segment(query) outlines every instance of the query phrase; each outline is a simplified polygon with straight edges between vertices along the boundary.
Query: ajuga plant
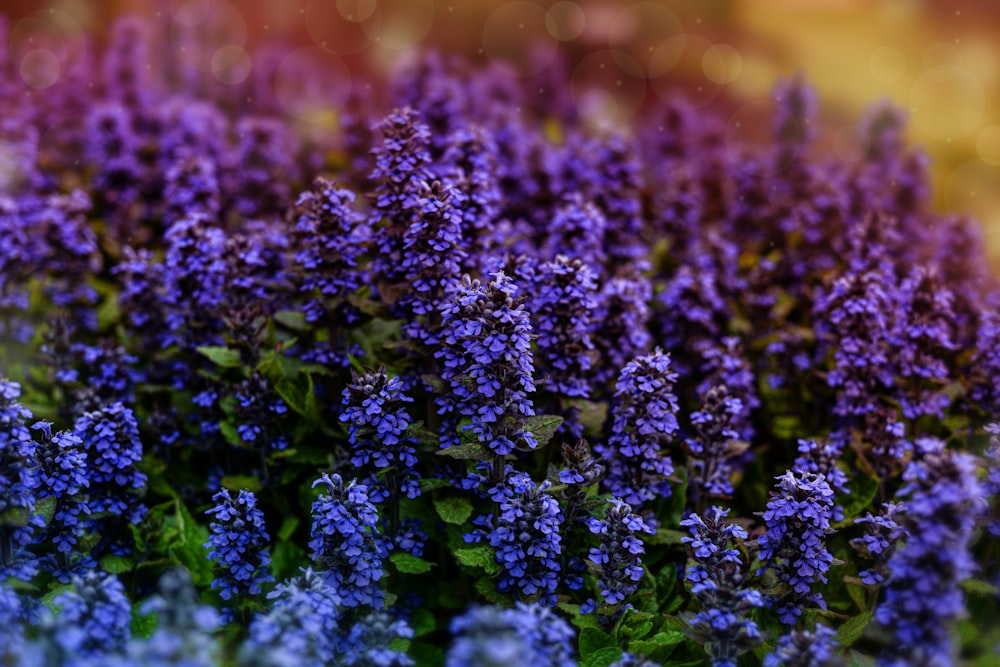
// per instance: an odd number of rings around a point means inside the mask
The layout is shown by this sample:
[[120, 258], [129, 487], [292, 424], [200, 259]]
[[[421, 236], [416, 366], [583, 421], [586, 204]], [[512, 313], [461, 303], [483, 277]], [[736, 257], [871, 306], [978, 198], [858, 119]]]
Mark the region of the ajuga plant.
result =
[[755, 140], [729, 141], [729, 102], [684, 101], [685, 78], [668, 104], [651, 97], [629, 122], [598, 127], [579, 93], [603, 82], [547, 51], [526, 51], [520, 64], [415, 52], [390, 73], [352, 56], [350, 81], [321, 52], [275, 42], [247, 48], [249, 71], [236, 63], [219, 82], [198, 35], [228, 34], [212, 14], [167, 2], [169, 35], [134, 15], [115, 22], [101, 41], [66, 37], [65, 13], [32, 13], [29, 23], [0, 24], [0, 44], [21, 44], [25, 29], [66, 41], [75, 63], [42, 88], [19, 50], [0, 51], [0, 650], [0, 663], [59, 667], [419, 665], [670, 665], [992, 664], [1000, 638], [996, 550], [998, 478], [996, 423], [1000, 417], [1000, 289], [974, 221], [934, 213], [926, 156], [906, 142], [905, 114], [881, 103], [857, 120], [857, 160], [833, 154], [820, 99], [801, 76], [779, 83], [771, 99], [772, 121]]

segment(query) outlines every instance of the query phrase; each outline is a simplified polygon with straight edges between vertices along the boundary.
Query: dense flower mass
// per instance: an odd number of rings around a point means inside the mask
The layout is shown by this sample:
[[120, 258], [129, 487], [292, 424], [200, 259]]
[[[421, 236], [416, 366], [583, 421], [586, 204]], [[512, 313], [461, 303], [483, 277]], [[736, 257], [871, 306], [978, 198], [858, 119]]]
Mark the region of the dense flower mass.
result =
[[974, 572], [975, 566], [969, 550], [976, 521], [983, 510], [983, 499], [973, 460], [968, 454], [946, 450], [942, 441], [930, 437], [916, 440], [917, 457], [908, 467], [903, 477], [905, 485], [899, 492], [907, 507], [900, 522], [908, 534], [904, 543], [889, 559], [886, 597], [876, 611], [876, 619], [893, 631], [897, 641], [889, 646], [882, 662], [887, 665], [922, 664], [951, 664], [954, 651], [948, 632], [948, 625], [965, 613], [964, 597], [960, 584]]
[[[370, 667], [506, 665], [683, 665], [992, 664], [1000, 631], [996, 591], [1000, 521], [1000, 290], [974, 223], [934, 213], [926, 157], [906, 144], [905, 115], [883, 103], [837, 134], [834, 144], [859, 147], [852, 161], [831, 150], [818, 98], [802, 76], [779, 83], [771, 99], [772, 119], [743, 138], [724, 103], [683, 99], [686, 73], [666, 103], [653, 94], [634, 109], [604, 103], [602, 77], [641, 53], [615, 50], [610, 62], [572, 69], [571, 49], [526, 48], [520, 63], [502, 63], [485, 32], [483, 59], [427, 51], [369, 68], [364, 54], [337, 60], [326, 48], [351, 48], [350, 25], [384, 48], [401, 35], [385, 2], [358, 22], [345, 3], [305, 3], [306, 31], [325, 48], [242, 43], [226, 5], [203, 13], [199, 3], [164, 3], [164, 20], [118, 19], [94, 45], [67, 20], [71, 9], [38, 12], [1, 28], [0, 120], [0, 663], [31, 667]], [[569, 4], [555, 3], [543, 23], [552, 32]], [[641, 20], [614, 24], [647, 36], [659, 29]], [[656, 11], [655, 3], [632, 3], [621, 11]], [[203, 51], [208, 35], [234, 42]]]
[[687, 569], [685, 579], [692, 584], [691, 592], [704, 607], [690, 621], [690, 631], [695, 638], [704, 644], [714, 667], [733, 667], [739, 655], [758, 645], [762, 640], [758, 625], [748, 617], [751, 611], [764, 605], [764, 600], [758, 590], [748, 587], [749, 569], [735, 545], [746, 539], [747, 533], [743, 528], [725, 521], [728, 511], [714, 505], [702, 517], [697, 514], [691, 515], [680, 524], [689, 528], [692, 536], [681, 538], [693, 553], [694, 565]]
[[763, 515], [767, 531], [759, 539], [759, 556], [767, 568], [774, 568], [780, 577], [791, 589], [787, 595], [773, 601], [783, 623], [793, 625], [802, 612], [802, 603], [811, 602], [824, 609], [825, 603], [821, 594], [812, 592], [816, 581], [826, 582], [826, 575], [834, 559], [825, 544], [826, 536], [834, 531], [830, 524], [834, 516], [833, 491], [823, 475], [810, 472], [788, 472], [781, 476]]
[[257, 499], [252, 492], [241, 490], [234, 500], [227, 489], [222, 489], [212, 498], [216, 505], [205, 513], [213, 517], [210, 526], [212, 535], [205, 546], [210, 550], [208, 556], [217, 562], [224, 573], [213, 581], [212, 587], [218, 589], [222, 598], [228, 601], [234, 596], [251, 596], [261, 594], [261, 585], [274, 581], [267, 568], [270, 562], [268, 550], [270, 539], [265, 528], [263, 514], [257, 506]]

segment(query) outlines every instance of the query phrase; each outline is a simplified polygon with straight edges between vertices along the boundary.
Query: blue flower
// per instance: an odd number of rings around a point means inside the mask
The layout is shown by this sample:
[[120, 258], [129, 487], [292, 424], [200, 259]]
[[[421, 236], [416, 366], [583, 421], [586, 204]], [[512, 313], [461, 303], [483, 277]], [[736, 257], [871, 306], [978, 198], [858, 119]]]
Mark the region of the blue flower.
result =
[[212, 497], [216, 505], [205, 513], [213, 516], [210, 526], [211, 536], [205, 546], [209, 551], [208, 557], [217, 562], [223, 574], [212, 581], [211, 588], [218, 589], [223, 600], [231, 600], [233, 596], [244, 597], [261, 594], [261, 585], [275, 581], [268, 571], [270, 560], [268, 549], [270, 538], [265, 528], [263, 512], [257, 507], [256, 497], [252, 492], [241, 490], [234, 501], [227, 489], [222, 489]]
[[606, 443], [595, 448], [607, 463], [607, 473], [604, 485], [612, 495], [621, 498], [635, 509], [641, 509], [657, 498], [665, 498], [671, 495], [669, 476], [674, 472], [672, 461], [663, 449], [671, 444], [678, 429], [676, 414], [679, 408], [676, 395], [671, 392], [678, 375], [671, 370], [670, 357], [658, 348], [652, 353], [635, 359], [622, 368], [616, 387], [611, 435]]
[[837, 643], [834, 639], [836, 631], [824, 625], [817, 625], [814, 631], [796, 630], [779, 638], [773, 652], [769, 653], [764, 660], [764, 667], [839, 667], [845, 663], [836, 653]]
[[821, 594], [811, 592], [817, 580], [826, 583], [826, 574], [833, 562], [833, 557], [824, 544], [826, 536], [835, 531], [829, 526], [835, 515], [833, 500], [834, 493], [824, 476], [809, 472], [789, 471], [777, 477], [778, 483], [763, 515], [767, 532], [759, 538], [759, 558], [765, 564], [761, 571], [775, 568], [780, 579], [790, 587], [790, 592], [783, 597], [770, 600], [771, 605], [776, 607], [780, 622], [792, 626], [801, 614], [803, 603], [810, 602], [822, 609], [826, 608]]
[[[438, 399], [440, 414], [470, 418], [472, 430], [478, 440], [499, 456], [510, 454], [516, 446], [533, 449], [537, 444], [532, 434], [524, 428], [523, 419], [534, 415], [533, 403], [529, 396], [536, 389], [533, 378], [534, 364], [531, 349], [531, 328], [528, 314], [511, 278], [498, 271], [487, 284], [465, 278], [443, 313], [441, 348], [435, 354], [442, 364], [442, 378], [450, 384], [451, 394]], [[457, 434], [442, 433], [442, 446], [457, 444]], [[455, 422], [446, 418], [447, 425], [454, 429]]]
[[656, 531], [638, 515], [633, 513], [631, 507], [621, 499], [615, 498], [609, 501], [610, 505], [603, 520], [592, 517], [588, 523], [589, 530], [600, 538], [600, 546], [589, 549], [589, 560], [597, 581], [603, 604], [616, 608], [615, 613], [607, 616], [614, 617], [629, 605], [619, 608], [636, 590], [645, 570], [642, 565], [642, 557], [646, 550], [637, 534], [642, 533], [652, 534]]
[[574, 634], [568, 623], [547, 608], [539, 605], [518, 603], [514, 608], [482, 607], [474, 606], [452, 620], [450, 629], [455, 638], [447, 653], [445, 661], [446, 667], [505, 667], [512, 664], [528, 664], [543, 667], [572, 667], [576, 662], [572, 659]]
[[888, 644], [882, 665], [922, 664], [952, 664], [953, 649], [950, 629], [955, 620], [965, 613], [964, 596], [960, 584], [972, 574], [976, 567], [969, 550], [977, 520], [984, 508], [983, 495], [973, 457], [969, 454], [947, 450], [943, 441], [933, 438], [922, 438], [915, 441], [917, 456], [906, 469], [898, 497], [905, 502], [906, 510], [898, 522], [909, 535], [888, 561], [888, 577], [883, 586], [886, 596], [875, 612], [875, 618], [892, 632], [897, 641]]
[[57, 618], [57, 628], [54, 639], [61, 649], [71, 655], [94, 657], [115, 653], [124, 649], [130, 638], [131, 604], [126, 596], [124, 587], [115, 575], [98, 572], [91, 572], [82, 577], [74, 577], [72, 589], [57, 596], [53, 603], [62, 608]]
[[385, 596], [378, 584], [384, 573], [383, 560], [388, 554], [388, 546], [378, 529], [378, 512], [368, 498], [368, 486], [353, 481], [345, 484], [339, 475], [324, 474], [314, 482], [313, 487], [322, 485], [326, 493], [322, 493], [312, 505], [313, 520], [309, 545], [314, 566], [326, 579], [327, 583], [341, 599], [341, 604], [346, 607], [364, 606], [379, 610], [383, 605]]
[[729, 511], [714, 505], [702, 516], [693, 513], [680, 524], [690, 529], [691, 536], [682, 538], [693, 557], [694, 565], [687, 569], [685, 577], [692, 585], [691, 591], [702, 606], [702, 610], [689, 618], [690, 633], [693, 638], [705, 645], [714, 667], [735, 665], [738, 656], [760, 644], [762, 636], [754, 621], [748, 617], [751, 611], [764, 605], [764, 600], [758, 591], [747, 587], [749, 572], [738, 549], [733, 547], [748, 537], [746, 531], [738, 525], [724, 522]]

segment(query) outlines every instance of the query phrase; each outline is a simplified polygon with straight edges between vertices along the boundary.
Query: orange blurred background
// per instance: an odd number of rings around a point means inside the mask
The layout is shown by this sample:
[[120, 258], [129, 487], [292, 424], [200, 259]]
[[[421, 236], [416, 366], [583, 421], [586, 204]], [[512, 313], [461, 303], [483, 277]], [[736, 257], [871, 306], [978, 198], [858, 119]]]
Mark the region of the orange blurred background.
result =
[[[486, 62], [513, 60], [537, 73], [558, 58], [568, 64], [568, 82], [584, 115], [624, 124], [652, 99], [669, 97], [681, 86], [700, 105], [721, 104], [737, 133], [760, 123], [776, 79], [801, 71], [820, 93], [824, 146], [845, 161], [861, 158], [852, 129], [865, 106], [886, 97], [910, 113], [909, 137], [930, 155], [937, 211], [969, 214], [983, 223], [991, 263], [1000, 268], [1000, 1], [835, 0], [379, 0], [0, 0], [0, 10], [10, 20], [10, 51], [17, 59], [17, 43], [46, 20], [66, 33], [77, 31], [101, 39], [114, 16], [134, 12], [155, 19], [168, 39], [176, 28], [195, 26], [206, 47], [198, 57], [177, 49], [166, 57], [191, 58], [191, 66], [214, 73], [223, 82], [252, 68], [253, 45], [276, 40], [293, 48], [307, 45], [328, 52], [332, 64], [346, 72], [388, 68], [428, 45]], [[605, 88], [594, 88], [592, 74], [600, 74]]]

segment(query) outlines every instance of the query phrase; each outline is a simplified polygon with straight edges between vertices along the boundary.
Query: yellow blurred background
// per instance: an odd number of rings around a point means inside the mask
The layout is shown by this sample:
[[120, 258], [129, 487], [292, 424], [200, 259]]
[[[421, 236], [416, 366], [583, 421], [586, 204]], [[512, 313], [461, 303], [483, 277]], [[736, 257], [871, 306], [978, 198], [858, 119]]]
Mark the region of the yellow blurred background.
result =
[[[422, 47], [432, 46], [486, 62], [513, 59], [536, 73], [558, 58], [568, 64], [568, 80], [582, 112], [624, 124], [652, 99], [670, 97], [681, 85], [699, 105], [717, 104], [726, 109], [733, 127], [764, 122], [761, 114], [776, 79], [802, 71], [820, 93], [824, 147], [846, 161], [860, 158], [860, 147], [853, 145], [853, 130], [864, 107], [886, 97], [910, 114], [909, 138], [931, 156], [935, 208], [940, 212], [966, 213], [982, 222], [992, 263], [1000, 268], [1000, 4], [995, 0], [669, 0], [179, 0], [0, 0], [0, 11], [9, 19], [11, 44], [31, 32], [18, 26], [57, 15], [60, 23], [101, 39], [114, 15], [140, 13], [158, 21], [167, 36], [179, 25], [199, 24], [199, 38], [208, 42], [204, 61], [191, 64], [225, 79], [230, 68], [250, 68], [253, 44], [277, 40], [290, 45], [319, 47], [347, 71], [387, 68]], [[604, 77], [606, 90], [587, 84], [595, 73]]]

